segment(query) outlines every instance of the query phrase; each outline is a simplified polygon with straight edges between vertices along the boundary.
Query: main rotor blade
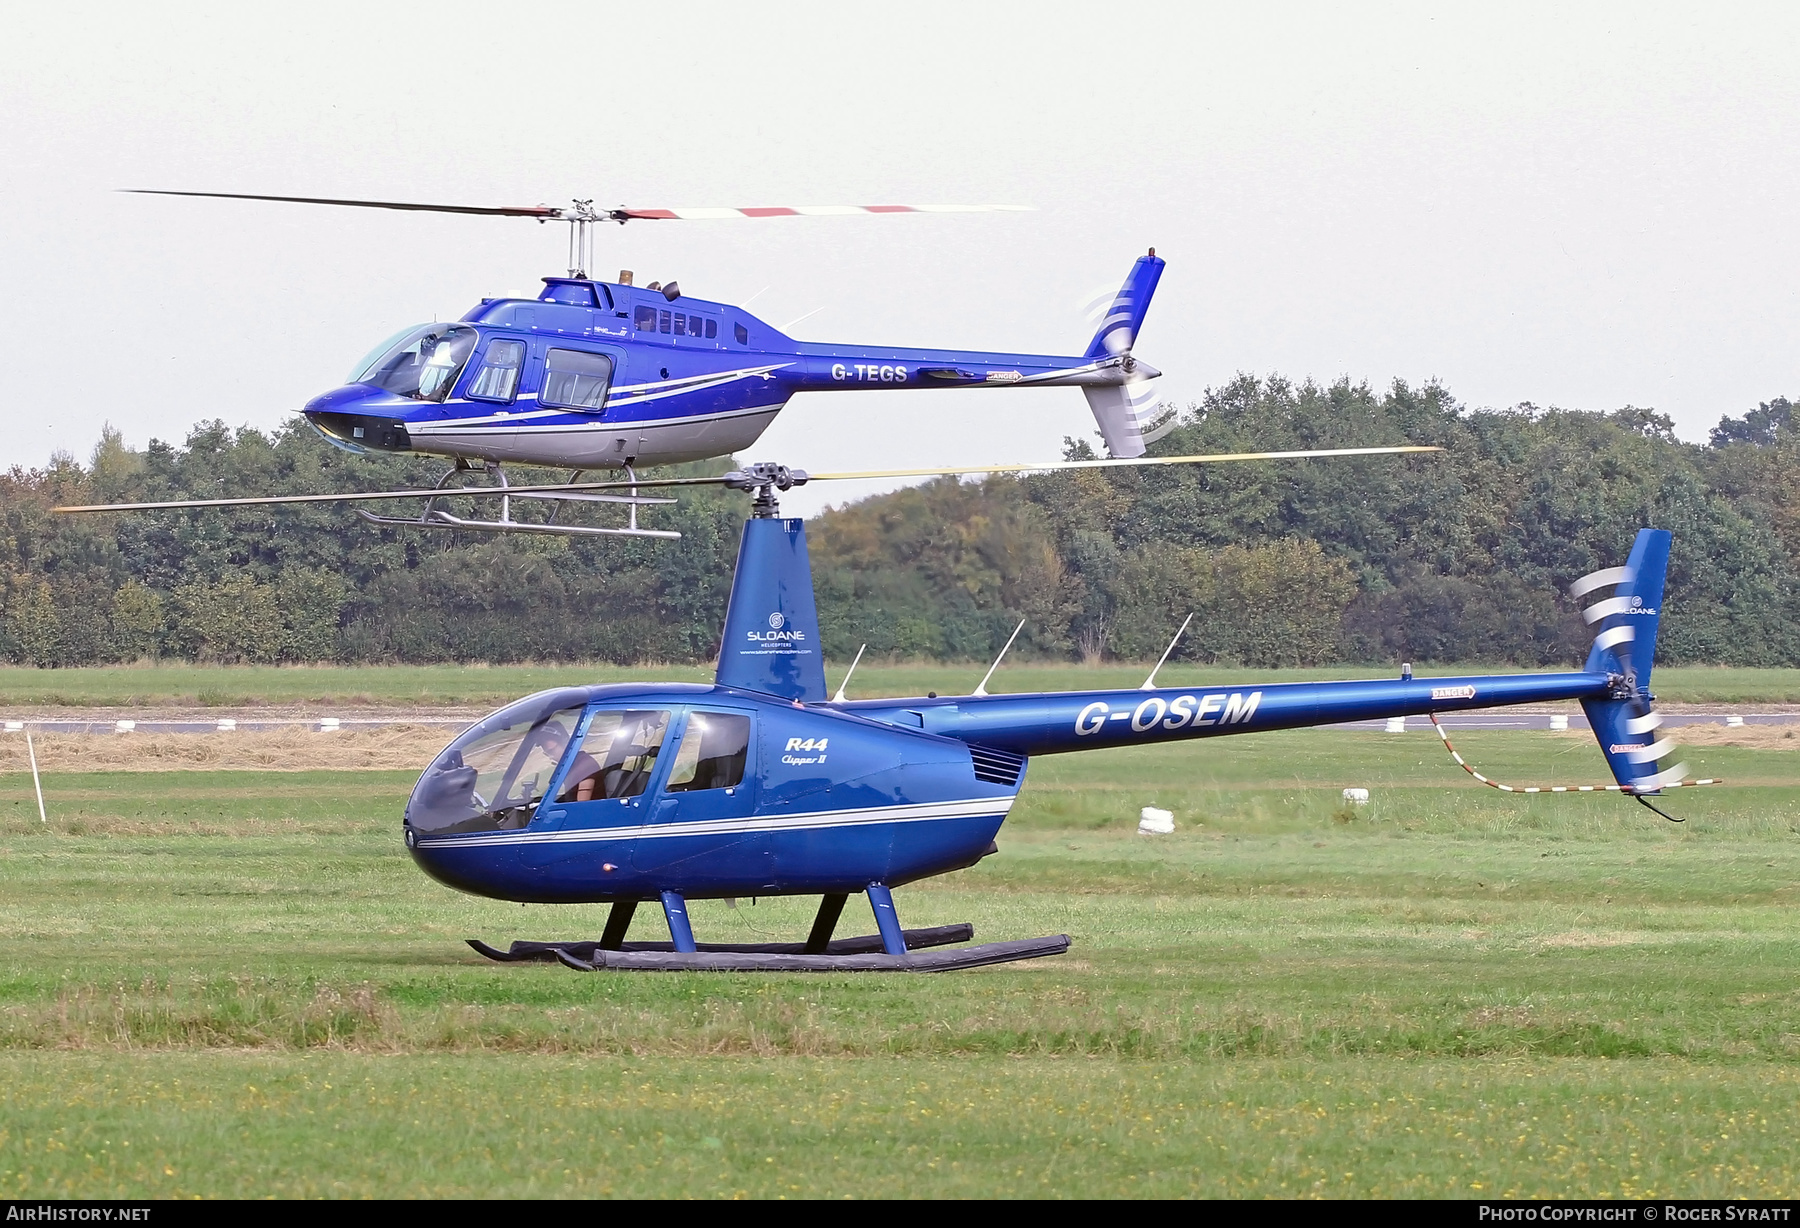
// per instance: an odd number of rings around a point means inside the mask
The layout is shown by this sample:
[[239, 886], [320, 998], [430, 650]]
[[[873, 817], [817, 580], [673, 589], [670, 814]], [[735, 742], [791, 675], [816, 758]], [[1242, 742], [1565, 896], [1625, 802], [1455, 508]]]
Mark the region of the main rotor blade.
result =
[[952, 205], [827, 205], [744, 207], [687, 207], [668, 209], [638, 209], [622, 208], [604, 211], [608, 217], [620, 221], [631, 219], [654, 220], [722, 220], [795, 216], [845, 216], [874, 214], [1004, 212], [1034, 211], [1032, 206], [996, 204]]
[[[565, 492], [592, 492], [662, 488], [746, 485], [744, 472], [714, 476], [625, 480], [502, 487], [460, 487], [387, 491], [183, 500], [55, 507], [50, 511], [61, 514], [265, 506], [443, 497], [496, 497]], [[1435, 446], [1410, 445], [1375, 447], [1088, 460], [900, 469], [809, 474], [795, 485], [819, 481], [942, 476], [977, 473], [1021, 473], [1161, 465], [1302, 459], [1440, 452], [1445, 449]]]
[[987, 473], [1020, 473], [1158, 465], [1325, 458], [1351, 456], [1440, 452], [1443, 448], [1435, 446], [1396, 446], [1177, 456], [1173, 457], [1106, 458], [1087, 460], [950, 467], [935, 467], [832, 473], [812, 473], [808, 481], [866, 479]]
[[244, 200], [251, 200], [414, 211], [554, 219], [562, 216], [562, 209], [547, 206], [523, 206], [489, 207], [305, 197], [251, 194], [144, 189], [120, 189], [127, 193]]
[[525, 217], [541, 220], [599, 221], [660, 220], [712, 220], [798, 216], [835, 216], [919, 213], [1015, 212], [1032, 210], [1030, 206], [995, 204], [956, 205], [822, 205], [753, 207], [591, 208], [591, 202], [577, 202], [571, 209], [544, 205], [494, 207], [255, 194], [146, 189], [120, 189], [127, 193], [222, 199], [247, 200], [473, 215]]
[[555, 492], [598, 491], [646, 486], [723, 485], [724, 478], [697, 478], [550, 484], [529, 486], [451, 488], [183, 500], [95, 505], [74, 505], [51, 508], [52, 513], [70, 514], [154, 510], [267, 506], [297, 504], [375, 501], [413, 498], [524, 495]]

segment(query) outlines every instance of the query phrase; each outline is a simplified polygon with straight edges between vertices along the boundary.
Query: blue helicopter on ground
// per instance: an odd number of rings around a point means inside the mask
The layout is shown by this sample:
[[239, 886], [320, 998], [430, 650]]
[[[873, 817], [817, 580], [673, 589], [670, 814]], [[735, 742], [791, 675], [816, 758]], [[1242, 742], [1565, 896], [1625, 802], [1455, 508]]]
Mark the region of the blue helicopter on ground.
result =
[[[675, 533], [638, 527], [638, 507], [666, 501], [624, 490], [586, 490], [576, 479], [597, 468], [623, 471], [730, 455], [752, 445], [793, 396], [801, 392], [1069, 386], [1083, 389], [1112, 457], [1136, 458], [1173, 420], [1155, 405], [1156, 370], [1131, 353], [1165, 264], [1153, 251], [1137, 260], [1083, 353], [1063, 356], [799, 342], [739, 307], [684, 296], [676, 282], [638, 287], [629, 271], [611, 283], [590, 278], [592, 228], [602, 222], [994, 211], [1020, 206], [818, 206], [720, 209], [595, 209], [589, 200], [570, 205], [488, 207], [220, 193], [132, 190], [151, 194], [531, 218], [570, 225], [570, 267], [567, 277], [547, 277], [536, 299], [485, 299], [456, 322], [417, 325], [384, 341], [351, 371], [344, 385], [308, 401], [303, 415], [331, 443], [352, 451], [421, 452], [455, 461], [435, 491], [378, 492], [363, 497], [427, 499], [416, 518], [360, 513], [372, 523], [499, 532], [674, 537]], [[513, 519], [513, 499], [565, 505], [624, 503], [631, 517], [623, 527]], [[476, 473], [503, 499], [496, 520], [458, 515], [447, 502]], [[508, 489], [504, 467], [508, 463], [572, 469], [569, 484]]]
[[[430, 876], [459, 890], [519, 902], [610, 902], [612, 912], [598, 941], [514, 942], [505, 952], [471, 939], [474, 949], [495, 960], [554, 959], [576, 969], [843, 970], [948, 970], [1056, 954], [1070, 947], [1067, 935], [969, 945], [970, 925], [905, 930], [894, 909], [894, 887], [968, 867], [998, 850], [994, 840], [1023, 785], [1030, 757], [1092, 749], [1557, 700], [1580, 700], [1617, 783], [1581, 789], [1619, 791], [1644, 803], [1665, 789], [1693, 785], [1684, 766], [1658, 767], [1673, 745], [1653, 738], [1661, 720], [1648, 689], [1670, 544], [1667, 531], [1640, 530], [1627, 563], [1576, 582], [1574, 596], [1613, 588], [1584, 615], [1599, 630], [1582, 671], [1334, 682], [1162, 688], [1152, 674], [1138, 690], [989, 695], [984, 681], [970, 695], [855, 701], [826, 687], [803, 521], [780, 518], [776, 493], [809, 480], [804, 472], [761, 464], [707, 481], [755, 492], [754, 511], [743, 532], [714, 684], [623, 684], [549, 689], [497, 711], [456, 738], [423, 773], [404, 812], [404, 841]], [[820, 894], [818, 916], [805, 942], [755, 945], [699, 944], [685, 908], [690, 899]], [[849, 895], [867, 896], [878, 934], [849, 940], [832, 937]], [[671, 939], [628, 943], [628, 930], [639, 902], [660, 902]]]

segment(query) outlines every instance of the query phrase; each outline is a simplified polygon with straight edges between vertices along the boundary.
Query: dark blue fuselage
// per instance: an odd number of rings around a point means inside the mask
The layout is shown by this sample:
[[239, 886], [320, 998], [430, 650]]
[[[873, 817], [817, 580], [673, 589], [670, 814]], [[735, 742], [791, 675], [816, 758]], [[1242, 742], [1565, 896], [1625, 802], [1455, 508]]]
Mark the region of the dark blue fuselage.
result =
[[[804, 704], [726, 686], [601, 686], [543, 693], [495, 714], [460, 737], [423, 777], [407, 816], [407, 843], [425, 871], [455, 888], [515, 901], [566, 902], [653, 899], [666, 890], [691, 898], [854, 892], [875, 881], [895, 885], [971, 865], [987, 852], [1016, 797], [1029, 755], [1263, 731], [1371, 718], [1603, 696], [1618, 680], [1605, 672], [1562, 673], [989, 696]], [[571, 724], [566, 748], [487, 830], [429, 830], [438, 781], [457, 775], [479, 785], [457, 750], [519, 730], [546, 728], [564, 718]], [[562, 801], [582, 753], [598, 761], [613, 727], [656, 730], [655, 761], [630, 796]], [[709, 789], [677, 788], [687, 740], [730, 717], [749, 721], [743, 761]], [[454, 819], [475, 809], [453, 780], [457, 805], [438, 810]], [[510, 799], [482, 795], [481, 804], [498, 808]]]
[[[968, 746], [952, 738], [887, 725], [839, 711], [804, 707], [727, 687], [617, 685], [570, 689], [529, 698], [470, 729], [428, 769], [407, 811], [407, 842], [420, 866], [446, 884], [483, 895], [538, 903], [650, 898], [670, 889], [690, 898], [861, 891], [871, 881], [899, 884], [970, 865], [988, 850], [1017, 793], [1024, 761], [1012, 758], [1010, 774], [979, 773]], [[577, 713], [569, 746], [537, 785], [513, 785], [513, 797], [489, 796], [459, 756], [485, 739], [501, 738], [501, 752], [529, 759], [528, 736], [509, 750], [506, 731], [547, 727], [568, 711]], [[643, 779], [578, 801], [567, 784], [583, 753], [600, 762], [620, 713], [656, 730], [658, 752]], [[697, 722], [721, 723], [721, 717], [749, 722], [742, 762], [707, 788], [675, 788], [687, 740], [701, 737]], [[468, 823], [462, 815], [518, 800], [495, 821]], [[466, 803], [472, 786], [481, 806]], [[456, 806], [439, 804], [454, 790]], [[440, 814], [456, 822], [434, 824]]]

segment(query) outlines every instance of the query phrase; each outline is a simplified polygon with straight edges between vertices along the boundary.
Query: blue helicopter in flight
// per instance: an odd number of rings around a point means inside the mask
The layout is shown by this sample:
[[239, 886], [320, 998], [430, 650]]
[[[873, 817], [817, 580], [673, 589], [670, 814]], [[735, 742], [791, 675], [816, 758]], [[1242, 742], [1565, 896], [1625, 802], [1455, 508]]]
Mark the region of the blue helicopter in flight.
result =
[[[1649, 683], [1670, 544], [1667, 531], [1640, 530], [1626, 563], [1577, 581], [1574, 596], [1612, 588], [1584, 614], [1598, 632], [1582, 671], [1331, 682], [1159, 688], [1155, 668], [1140, 689], [990, 695], [986, 679], [968, 695], [854, 701], [826, 684], [803, 521], [780, 517], [776, 493], [809, 480], [808, 474], [765, 463], [705, 481], [755, 492], [754, 510], [743, 531], [714, 684], [617, 684], [549, 689], [503, 708], [465, 730], [426, 768], [404, 810], [403, 838], [417, 864], [435, 880], [464, 891], [515, 902], [611, 903], [599, 940], [470, 945], [493, 960], [557, 960], [576, 969], [839, 970], [946, 970], [1059, 954], [1071, 945], [1066, 935], [968, 945], [970, 925], [906, 930], [895, 912], [893, 888], [971, 866], [998, 851], [995, 839], [1022, 787], [1033, 756], [1347, 722], [1571, 699], [1580, 700], [1617, 783], [1579, 789], [1617, 791], [1645, 803], [1665, 789], [1712, 782], [1687, 779], [1685, 765], [1659, 767], [1673, 744], [1659, 739]], [[690, 899], [815, 894], [823, 898], [808, 938], [788, 944], [700, 944], [686, 911]], [[850, 895], [868, 898], [877, 934], [833, 938]], [[669, 940], [626, 941], [641, 902], [661, 904]]]
[[[638, 507], [668, 501], [622, 491], [584, 490], [577, 479], [592, 470], [624, 471], [731, 455], [752, 445], [794, 395], [801, 392], [1069, 386], [1082, 388], [1112, 457], [1136, 458], [1173, 420], [1155, 405], [1154, 381], [1161, 373], [1131, 353], [1165, 264], [1153, 249], [1136, 261], [1081, 354], [1050, 355], [799, 342], [738, 306], [685, 296], [674, 281], [639, 287], [628, 270], [611, 282], [590, 278], [592, 228], [603, 222], [656, 221], [997, 211], [1022, 206], [828, 206], [680, 209], [595, 209], [591, 200], [566, 206], [457, 206], [402, 202], [131, 189], [137, 193], [527, 218], [570, 225], [569, 275], [548, 278], [536, 299], [485, 299], [454, 322], [411, 326], [383, 342], [351, 371], [343, 385], [311, 399], [301, 412], [330, 443], [349, 450], [437, 454], [455, 463], [433, 492], [385, 492], [379, 497], [427, 499], [419, 517], [360, 514], [374, 523], [417, 527], [572, 535], [679, 536], [637, 526]], [[556, 504], [615, 503], [629, 506], [629, 523], [614, 527], [512, 518], [514, 498]], [[503, 499], [497, 520], [458, 515], [446, 501], [476, 473]], [[511, 463], [574, 470], [569, 484], [508, 489], [504, 467]]]

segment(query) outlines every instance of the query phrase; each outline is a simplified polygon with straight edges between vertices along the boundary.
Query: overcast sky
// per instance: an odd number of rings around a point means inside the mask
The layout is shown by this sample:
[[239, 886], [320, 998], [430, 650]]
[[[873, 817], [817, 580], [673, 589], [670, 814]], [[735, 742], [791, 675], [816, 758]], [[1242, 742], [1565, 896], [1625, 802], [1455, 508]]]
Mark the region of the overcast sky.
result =
[[[1136, 352], [1166, 372], [1163, 395], [1183, 403], [1240, 372], [1370, 382], [1439, 380], [1467, 405], [1651, 406], [1673, 415], [1684, 437], [1778, 395], [1800, 395], [1794, 206], [1800, 199], [1800, 6], [1600, 5], [717, 4], [689, 0], [673, 5], [7, 6], [0, 93], [0, 318], [9, 337], [0, 464], [42, 465], [55, 448], [86, 456], [106, 420], [134, 444], [181, 437], [200, 418], [274, 428], [402, 325], [460, 315], [483, 296], [531, 295], [566, 263], [563, 227], [517, 221], [117, 195], [137, 187], [507, 204], [593, 199], [632, 206], [991, 202], [1035, 205], [1025, 214], [634, 224], [600, 232], [595, 264], [735, 302], [807, 339], [1068, 352], [1086, 344], [1084, 304], [1152, 244], [1170, 262]], [[1064, 436], [1094, 429], [1077, 389], [804, 394], [746, 456], [820, 469], [1054, 458]], [[852, 492], [816, 490], [783, 506], [805, 512]]]

